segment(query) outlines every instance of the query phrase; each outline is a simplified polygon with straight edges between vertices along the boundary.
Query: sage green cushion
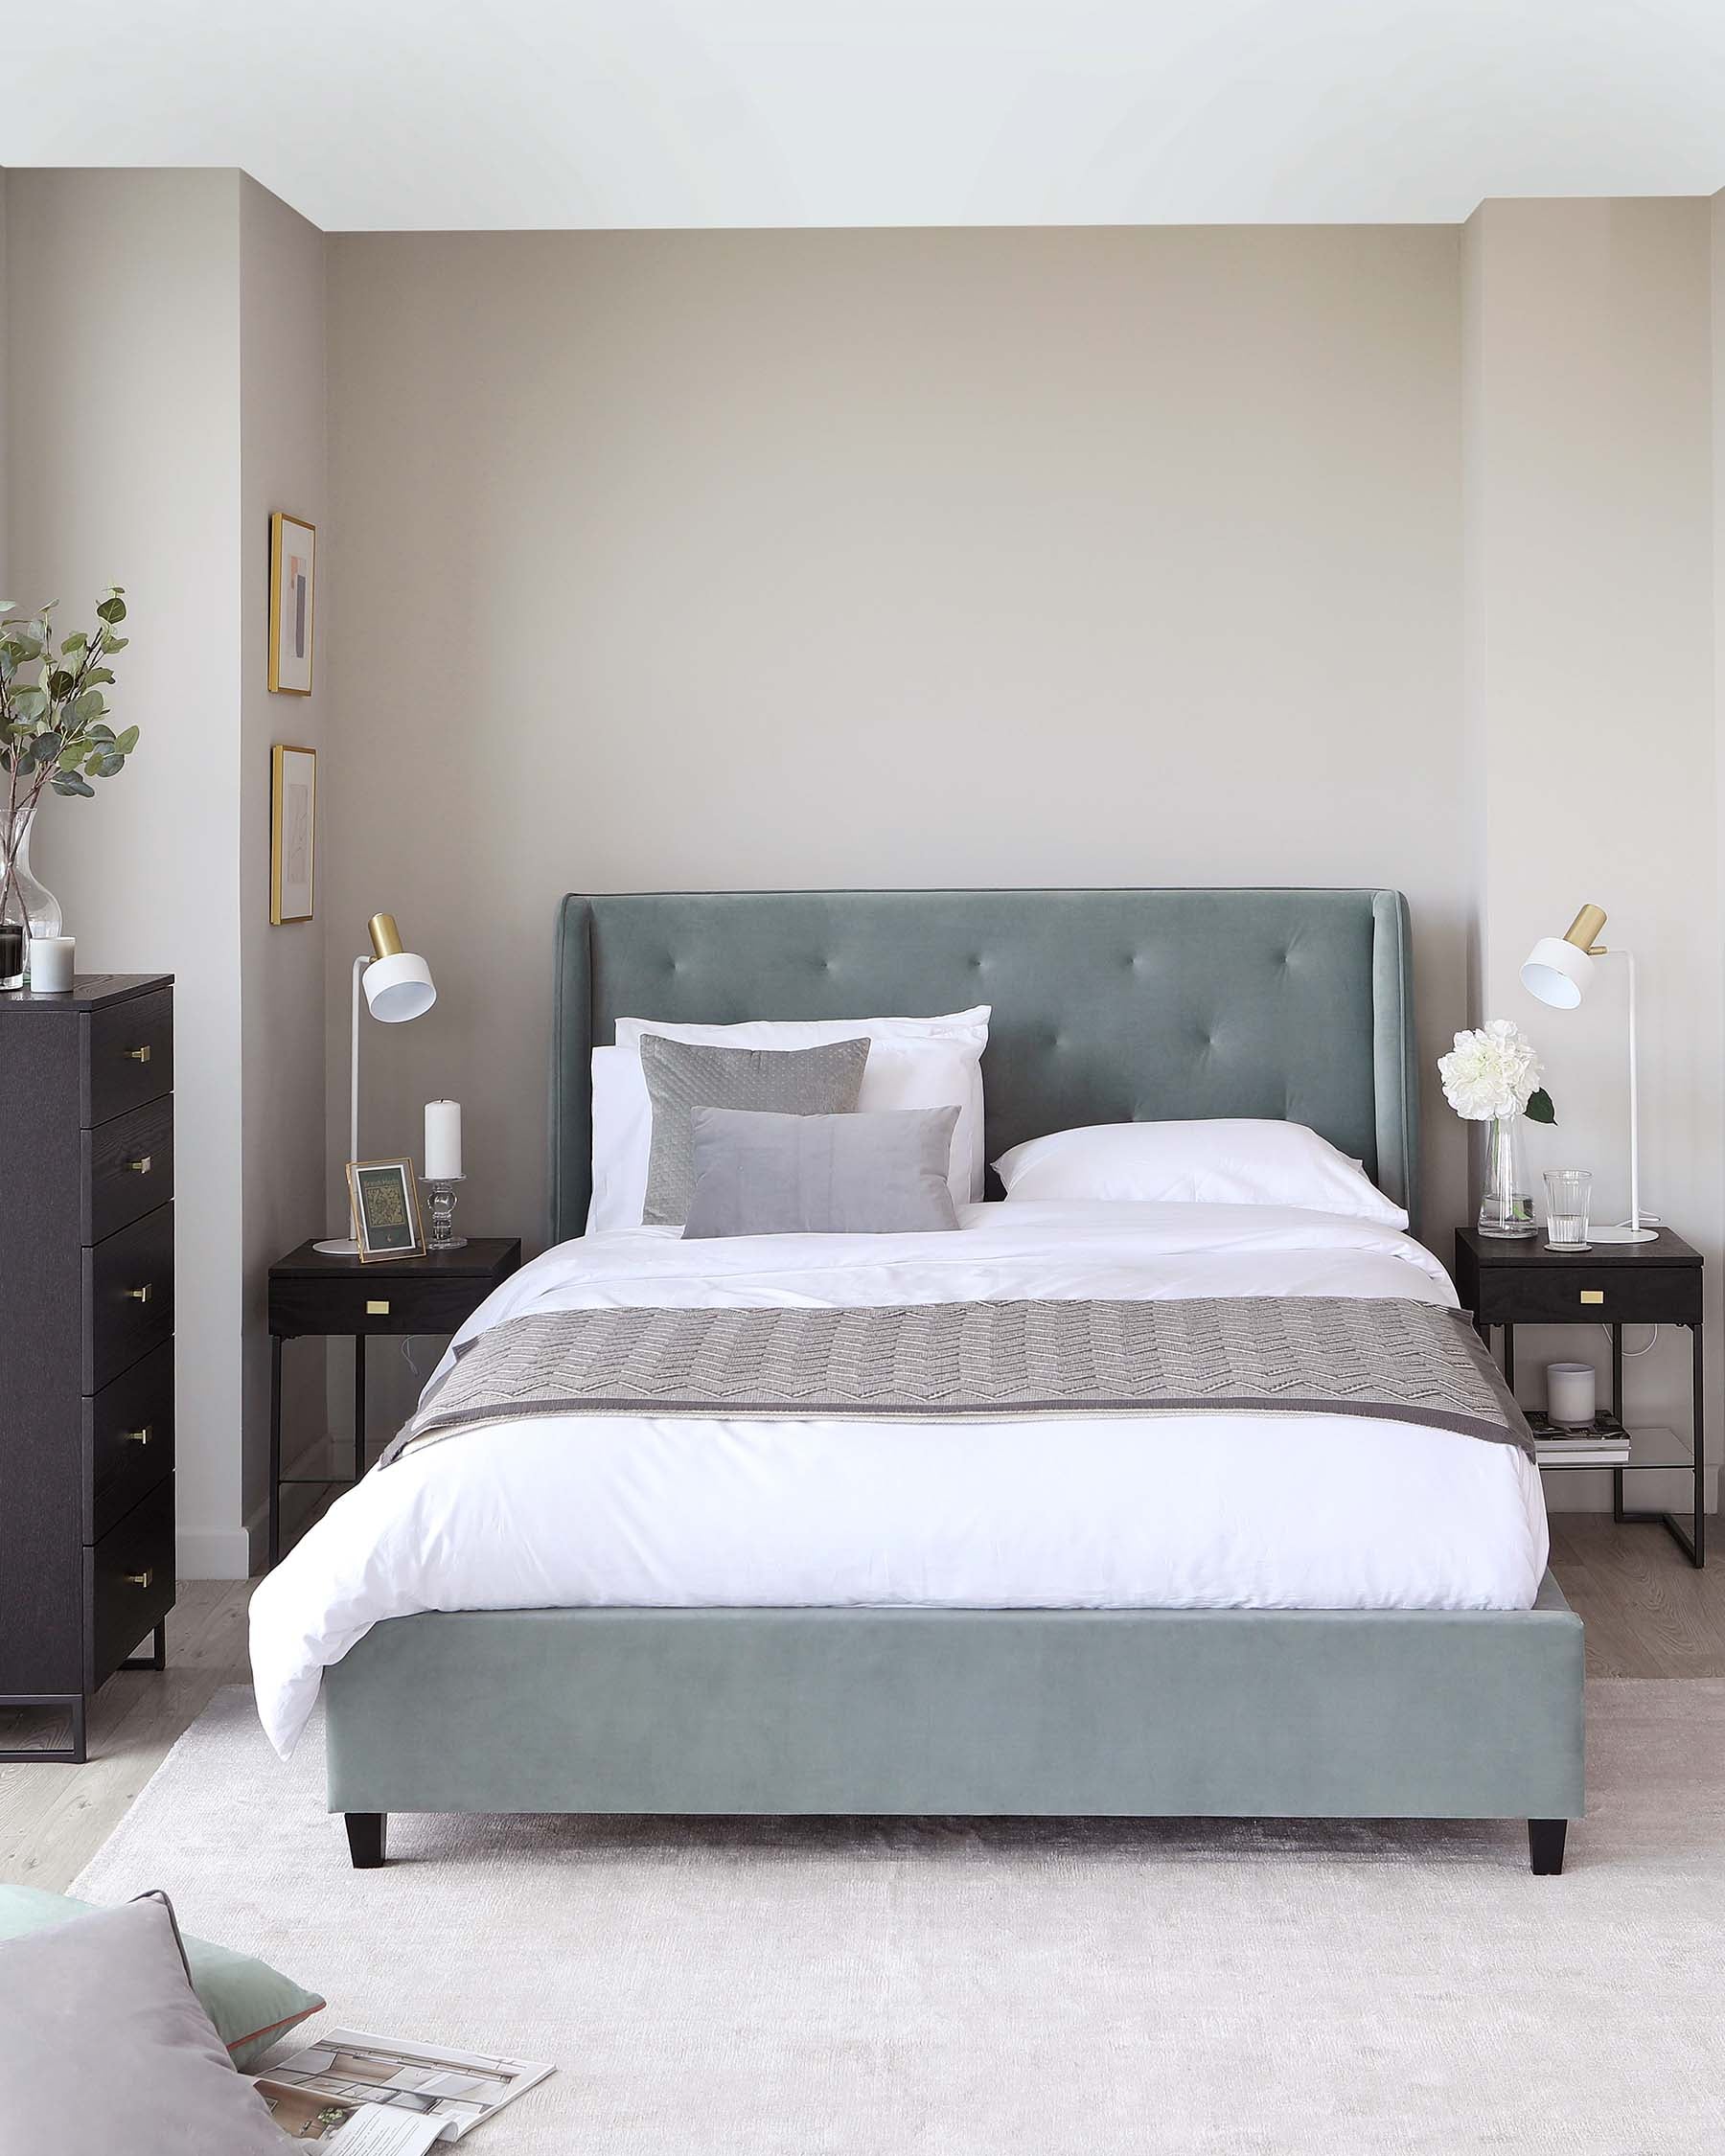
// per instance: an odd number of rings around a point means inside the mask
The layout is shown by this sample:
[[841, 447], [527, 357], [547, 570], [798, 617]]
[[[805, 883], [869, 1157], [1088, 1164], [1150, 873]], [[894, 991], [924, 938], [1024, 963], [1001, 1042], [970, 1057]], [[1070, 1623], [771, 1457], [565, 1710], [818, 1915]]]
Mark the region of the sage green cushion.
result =
[[[299, 2023], [324, 2008], [326, 2002], [254, 1957], [187, 1936], [183, 1940], [195, 1988], [237, 2068], [246, 2071]], [[91, 1913], [95, 1905], [26, 1886], [0, 1884], [0, 1942], [41, 1931]]]

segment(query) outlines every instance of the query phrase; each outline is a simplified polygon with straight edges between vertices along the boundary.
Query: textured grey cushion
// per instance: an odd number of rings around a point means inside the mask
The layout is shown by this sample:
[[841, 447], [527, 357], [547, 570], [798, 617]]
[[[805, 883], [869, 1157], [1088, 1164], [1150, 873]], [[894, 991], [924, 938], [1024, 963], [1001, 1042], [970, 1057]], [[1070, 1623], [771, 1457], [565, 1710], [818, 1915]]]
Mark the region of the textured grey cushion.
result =
[[[326, 2002], [262, 1961], [240, 1952], [181, 1935], [194, 1984], [238, 2069], [248, 2071], [296, 2025], [325, 2007]], [[16, 1884], [0, 1886], [0, 1942], [92, 1913], [96, 1905]]]
[[31, 1934], [0, 1945], [0, 2147], [67, 2156], [113, 2156], [117, 2150], [173, 2151], [175, 2156], [279, 2156], [292, 2145], [250, 2084], [237, 2073], [192, 1984], [172, 1910], [165, 1898], [152, 1896]]
[[683, 1235], [689, 1239], [801, 1232], [886, 1233], [956, 1229], [957, 1220], [948, 1180], [952, 1138], [960, 1110], [951, 1106], [923, 1110], [801, 1115], [697, 1107], [692, 1112], [694, 1188]]
[[799, 1050], [735, 1048], [678, 1043], [647, 1033], [640, 1042], [642, 1066], [654, 1113], [644, 1225], [680, 1225], [685, 1221], [694, 1186], [691, 1112], [700, 1106], [807, 1115], [848, 1113], [856, 1108], [871, 1043], [867, 1037]]

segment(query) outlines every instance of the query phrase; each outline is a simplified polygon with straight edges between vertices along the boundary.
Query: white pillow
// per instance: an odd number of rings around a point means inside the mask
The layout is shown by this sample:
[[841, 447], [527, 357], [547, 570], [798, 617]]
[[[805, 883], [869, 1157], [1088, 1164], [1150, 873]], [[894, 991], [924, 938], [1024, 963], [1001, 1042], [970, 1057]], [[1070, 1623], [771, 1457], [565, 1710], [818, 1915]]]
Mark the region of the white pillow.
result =
[[[859, 1112], [954, 1107], [959, 1110], [951, 1146], [949, 1185], [955, 1206], [970, 1203], [983, 1148], [978, 1070], [980, 1047], [959, 1039], [897, 1039], [873, 1037], [858, 1105]], [[593, 1182], [587, 1232], [641, 1226], [651, 1156], [652, 1108], [636, 1043], [592, 1051]]]
[[[832, 1044], [866, 1034], [873, 1044], [858, 1106], [861, 1112], [957, 1105], [960, 1113], [954, 1139], [952, 1192], [955, 1205], [981, 1199], [985, 1183], [985, 1149], [980, 1057], [986, 1046], [991, 1005], [927, 1019], [894, 1017], [854, 1021], [750, 1021], [723, 1025], [617, 1019], [617, 1047], [592, 1051], [592, 1195], [586, 1231], [640, 1226], [651, 1143], [651, 1107], [639, 1063], [639, 1039], [647, 1031], [682, 1043], [787, 1050]], [[938, 1048], [924, 1071], [912, 1073], [907, 1061]]]
[[1361, 1166], [1304, 1125], [1277, 1119], [1222, 1119], [1113, 1124], [1059, 1132], [1012, 1148], [995, 1163], [1009, 1199], [1057, 1201], [1175, 1201], [1287, 1206], [1342, 1215], [1406, 1229], [1409, 1216], [1373, 1186]]

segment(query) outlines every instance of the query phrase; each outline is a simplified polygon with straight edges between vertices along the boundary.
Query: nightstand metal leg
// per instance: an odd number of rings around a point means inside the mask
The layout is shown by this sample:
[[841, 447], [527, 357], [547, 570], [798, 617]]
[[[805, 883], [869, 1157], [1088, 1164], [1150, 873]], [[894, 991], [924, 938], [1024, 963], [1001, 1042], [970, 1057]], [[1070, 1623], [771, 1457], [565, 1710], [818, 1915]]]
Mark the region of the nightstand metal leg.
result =
[[1514, 1325], [1506, 1322], [1503, 1326], [1503, 1372], [1506, 1384], [1513, 1395], [1515, 1382]]
[[355, 1336], [354, 1479], [356, 1482], [365, 1474], [366, 1390], [365, 1335]]
[[1693, 1451], [1692, 1472], [1693, 1514], [1691, 1560], [1697, 1570], [1705, 1567], [1705, 1448], [1703, 1327], [1698, 1321], [1691, 1326], [1691, 1432]]
[[267, 1565], [272, 1571], [279, 1559], [281, 1520], [282, 1368], [282, 1335], [271, 1332], [270, 1447], [268, 1504]]
[[[1610, 1328], [1611, 1361], [1612, 1413], [1626, 1428], [1623, 1399], [1623, 1327], [1615, 1322]], [[1613, 1470], [1613, 1515], [1615, 1524], [1623, 1524], [1625, 1519], [1623, 1470], [1619, 1466]]]

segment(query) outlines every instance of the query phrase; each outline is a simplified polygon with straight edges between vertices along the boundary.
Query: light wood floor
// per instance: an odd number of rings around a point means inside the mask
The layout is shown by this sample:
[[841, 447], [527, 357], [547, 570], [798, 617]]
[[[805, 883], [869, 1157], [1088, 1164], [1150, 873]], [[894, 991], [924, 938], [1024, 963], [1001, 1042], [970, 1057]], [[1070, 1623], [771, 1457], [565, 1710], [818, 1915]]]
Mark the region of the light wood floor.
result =
[[[119, 1673], [104, 1686], [91, 1710], [89, 1764], [78, 1768], [50, 1764], [0, 1764], [0, 1879], [62, 1891], [103, 1845], [176, 1737], [200, 1713], [217, 1687], [247, 1681], [246, 1613], [251, 1582], [184, 1582], [169, 1626], [169, 1666], [164, 1672]], [[1725, 1553], [1697, 1574], [1662, 1528], [1615, 1526], [1607, 1516], [1573, 1514], [1552, 1517], [1552, 1564], [1565, 1593], [1586, 1623], [1589, 1675], [1635, 1678], [1725, 1677]], [[0, 1744], [56, 1740], [48, 1716], [0, 1715]]]

